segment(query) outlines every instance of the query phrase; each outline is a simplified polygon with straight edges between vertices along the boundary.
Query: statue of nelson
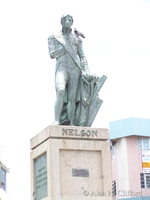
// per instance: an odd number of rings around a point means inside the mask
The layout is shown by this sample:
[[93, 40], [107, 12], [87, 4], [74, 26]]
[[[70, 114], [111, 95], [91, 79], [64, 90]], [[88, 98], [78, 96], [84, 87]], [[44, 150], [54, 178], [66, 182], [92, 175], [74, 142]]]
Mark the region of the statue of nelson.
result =
[[77, 92], [79, 84], [79, 78], [81, 74], [81, 71], [84, 71], [84, 74], [88, 77], [90, 77], [90, 74], [87, 62], [87, 60], [84, 54], [82, 46], [82, 40], [78, 37], [70, 32], [72, 31], [71, 27], [73, 23], [73, 17], [69, 15], [63, 15], [61, 19], [62, 31], [60, 32], [56, 35], [51, 35], [48, 39], [49, 54], [52, 59], [56, 59], [57, 63], [56, 64], [56, 69], [55, 80], [56, 90], [55, 113], [55, 120], [54, 125], [58, 125], [62, 123], [62, 120], [60, 120], [63, 110], [64, 102], [66, 105], [67, 114], [67, 118], [69, 121], [70, 125], [74, 125], [73, 122], [76, 107], [76, 103], [78, 100], [78, 96]]

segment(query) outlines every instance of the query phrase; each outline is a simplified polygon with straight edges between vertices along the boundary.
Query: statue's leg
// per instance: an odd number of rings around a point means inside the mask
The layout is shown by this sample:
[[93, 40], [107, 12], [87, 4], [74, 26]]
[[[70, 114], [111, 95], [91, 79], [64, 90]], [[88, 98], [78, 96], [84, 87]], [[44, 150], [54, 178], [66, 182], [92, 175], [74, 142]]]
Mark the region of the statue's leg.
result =
[[65, 71], [63, 71], [59, 70], [58, 72], [57, 70], [56, 77], [56, 97], [54, 111], [55, 109], [55, 120], [54, 125], [58, 125], [60, 121], [60, 118], [63, 107], [63, 102], [65, 91], [66, 84], [67, 80], [67, 74], [66, 76]]
[[79, 73], [77, 70], [74, 74], [74, 71], [70, 77], [69, 75], [68, 84], [68, 103], [67, 107], [68, 119], [70, 119], [70, 125], [73, 125], [73, 120], [75, 112], [76, 104], [76, 96], [78, 87], [79, 79]]

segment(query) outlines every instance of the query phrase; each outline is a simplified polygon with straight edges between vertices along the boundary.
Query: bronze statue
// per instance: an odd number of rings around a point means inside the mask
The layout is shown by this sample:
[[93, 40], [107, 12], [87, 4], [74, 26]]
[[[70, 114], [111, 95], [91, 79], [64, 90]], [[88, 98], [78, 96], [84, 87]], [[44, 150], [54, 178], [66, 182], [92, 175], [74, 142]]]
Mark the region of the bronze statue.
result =
[[61, 17], [62, 31], [55, 35], [51, 35], [48, 39], [49, 54], [52, 59], [56, 58], [57, 63], [56, 64], [55, 82], [56, 90], [55, 113], [55, 122], [52, 124], [57, 125], [64, 124], [74, 126], [91, 126], [92, 123], [102, 103], [102, 101], [97, 96], [98, 93], [103, 84], [106, 79], [106, 75], [101, 78], [91, 75], [88, 66], [87, 60], [85, 55], [83, 51], [82, 42], [79, 36], [74, 35], [71, 31], [72, 31], [71, 27], [73, 23], [73, 17], [69, 15], [65, 15]]

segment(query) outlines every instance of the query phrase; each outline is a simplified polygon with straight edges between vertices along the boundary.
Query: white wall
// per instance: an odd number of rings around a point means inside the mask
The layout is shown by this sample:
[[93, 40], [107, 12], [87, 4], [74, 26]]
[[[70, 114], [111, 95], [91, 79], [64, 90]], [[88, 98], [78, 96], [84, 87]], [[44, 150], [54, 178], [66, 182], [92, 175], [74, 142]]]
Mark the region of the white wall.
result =
[[9, 196], [1, 187], [0, 189], [0, 196], [1, 200], [10, 200]]
[[129, 185], [128, 168], [127, 151], [126, 138], [122, 138], [117, 140], [115, 145], [116, 145], [117, 162], [118, 179], [117, 192], [117, 198], [125, 198], [126, 196], [126, 192], [130, 191], [129, 190]]

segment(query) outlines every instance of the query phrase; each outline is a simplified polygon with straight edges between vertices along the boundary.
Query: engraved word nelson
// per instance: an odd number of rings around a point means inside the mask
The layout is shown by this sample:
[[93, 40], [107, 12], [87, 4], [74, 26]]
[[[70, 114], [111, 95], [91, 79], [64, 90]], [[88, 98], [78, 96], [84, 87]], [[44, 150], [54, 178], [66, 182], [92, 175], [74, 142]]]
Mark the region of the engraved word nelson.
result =
[[65, 136], [81, 136], [85, 137], [83, 136], [93, 137], [97, 137], [97, 130], [82, 130], [80, 131], [76, 129], [62, 129], [62, 135]]

